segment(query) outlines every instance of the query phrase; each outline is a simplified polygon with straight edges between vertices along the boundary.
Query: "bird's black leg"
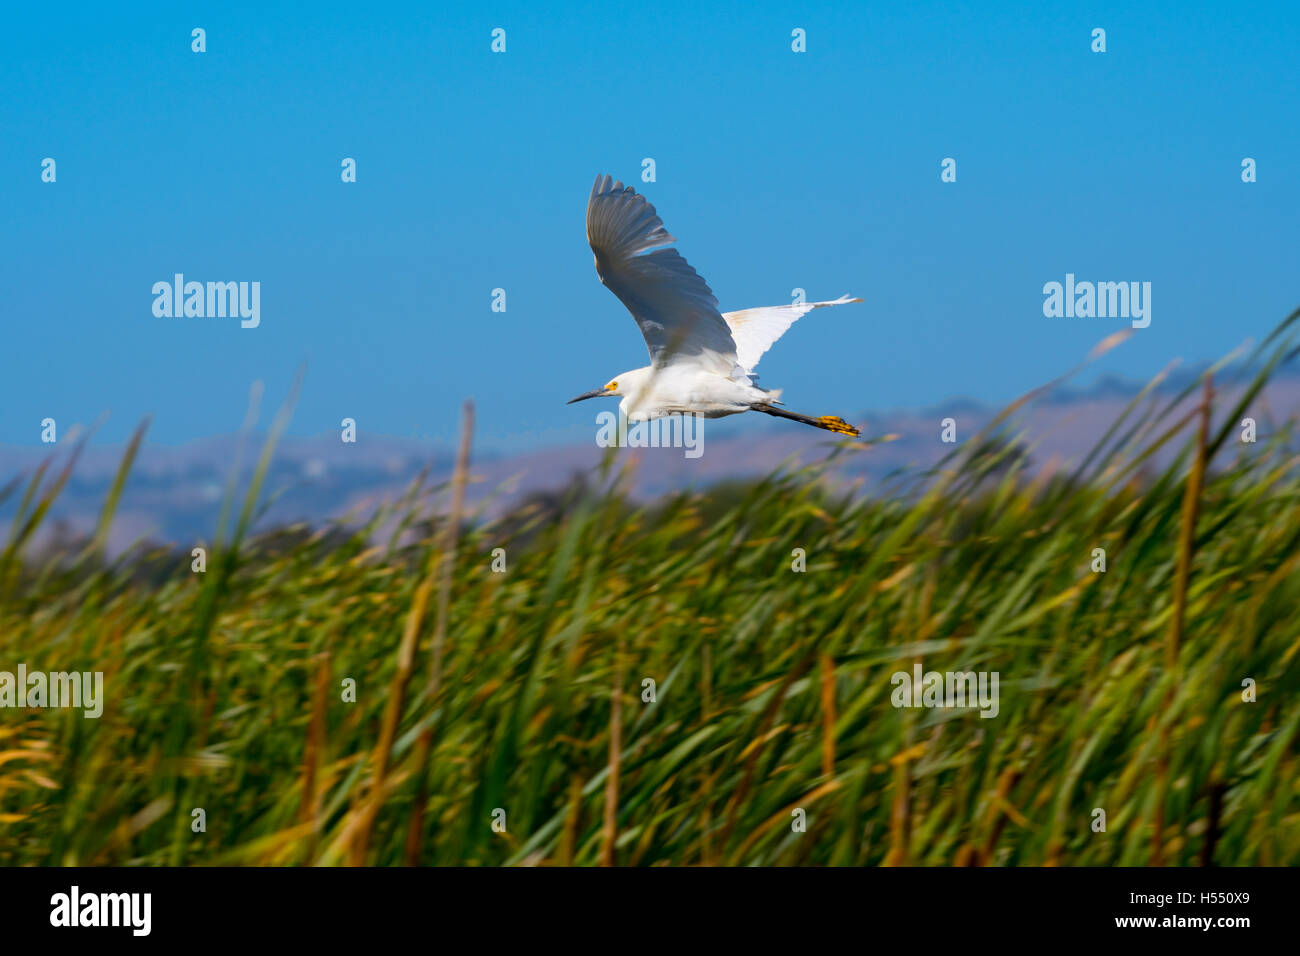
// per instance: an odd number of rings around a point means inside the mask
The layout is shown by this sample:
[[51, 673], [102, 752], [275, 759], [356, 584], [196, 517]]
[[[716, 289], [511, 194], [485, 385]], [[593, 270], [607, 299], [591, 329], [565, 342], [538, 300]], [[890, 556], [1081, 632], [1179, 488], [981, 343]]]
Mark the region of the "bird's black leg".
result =
[[851, 436], [859, 436], [860, 430], [836, 416], [826, 416], [814, 417], [804, 415], [763, 403], [752, 405], [752, 410], [787, 419], [840, 434]]

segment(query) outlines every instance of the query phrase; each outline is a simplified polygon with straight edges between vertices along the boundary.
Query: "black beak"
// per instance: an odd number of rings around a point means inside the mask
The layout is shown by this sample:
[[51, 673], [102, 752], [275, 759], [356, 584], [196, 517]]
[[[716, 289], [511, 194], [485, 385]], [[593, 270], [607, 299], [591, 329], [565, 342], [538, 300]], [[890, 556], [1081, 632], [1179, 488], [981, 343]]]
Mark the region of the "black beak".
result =
[[604, 386], [580, 395], [568, 401], [566, 404], [572, 404], [584, 400], [596, 397], [600, 397], [607, 394], [607, 390]]

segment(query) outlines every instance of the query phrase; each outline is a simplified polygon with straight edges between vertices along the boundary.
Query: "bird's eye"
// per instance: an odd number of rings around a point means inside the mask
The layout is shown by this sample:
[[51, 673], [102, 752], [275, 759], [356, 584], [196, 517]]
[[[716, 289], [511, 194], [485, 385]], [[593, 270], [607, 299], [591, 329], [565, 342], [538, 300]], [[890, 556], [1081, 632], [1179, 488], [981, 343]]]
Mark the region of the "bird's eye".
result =
[[606, 390], [613, 390], [617, 388], [617, 380], [607, 383]]

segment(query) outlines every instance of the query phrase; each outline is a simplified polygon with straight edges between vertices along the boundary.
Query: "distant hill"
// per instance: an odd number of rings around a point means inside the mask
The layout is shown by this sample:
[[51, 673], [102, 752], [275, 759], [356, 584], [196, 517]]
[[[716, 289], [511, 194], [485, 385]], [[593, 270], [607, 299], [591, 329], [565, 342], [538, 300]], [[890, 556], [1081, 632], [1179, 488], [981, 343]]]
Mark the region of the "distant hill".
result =
[[[379, 504], [398, 500], [422, 471], [428, 468], [428, 486], [447, 479], [454, 450], [443, 444], [362, 433], [357, 444], [343, 444], [336, 434], [282, 440], [276, 452], [262, 498], [270, 503], [256, 525], [260, 529], [301, 521], [316, 524], [332, 519], [369, 516]], [[123, 494], [110, 542], [113, 552], [141, 540], [178, 545], [211, 540], [240, 438], [225, 434], [174, 447], [144, 443]], [[823, 457], [830, 445], [829, 434], [754, 414], [704, 423], [703, 455], [691, 460], [675, 448], [628, 449], [621, 453], [636, 463], [630, 486], [633, 495], [646, 500], [677, 489], [766, 474], [791, 457], [805, 463]], [[967, 399], [955, 399], [926, 408], [869, 411], [854, 418], [867, 437], [895, 434], [898, 439], [843, 456], [834, 472], [847, 481], [859, 480], [865, 493], [877, 492], [891, 475], [904, 482], [938, 462], [953, 447], [940, 441], [942, 419], [955, 418], [958, 442], [972, 437], [999, 410]], [[1087, 452], [1139, 391], [1142, 384], [1109, 375], [1086, 388], [1059, 388], [1022, 409], [1014, 419], [1016, 433], [1036, 466], [1053, 459], [1068, 462]], [[526, 496], [557, 488], [594, 468], [602, 458], [593, 427], [592, 442], [503, 455], [475, 456], [470, 504], [496, 514]], [[125, 448], [106, 445], [87, 448], [44, 525], [47, 535], [69, 540], [88, 533], [94, 526]], [[1279, 375], [1251, 407], [1262, 437], [1300, 410], [1300, 375]], [[58, 462], [71, 448], [66, 441], [57, 446], [0, 446], [0, 489], [16, 476], [28, 477], [52, 454]], [[253, 433], [245, 443], [240, 470], [241, 488], [251, 473], [264, 436]], [[1196, 377], [1194, 368], [1170, 376], [1157, 393], [1167, 398]], [[0, 502], [0, 519], [13, 516], [18, 493]], [[1219, 393], [1221, 414], [1238, 390], [1224, 383]]]

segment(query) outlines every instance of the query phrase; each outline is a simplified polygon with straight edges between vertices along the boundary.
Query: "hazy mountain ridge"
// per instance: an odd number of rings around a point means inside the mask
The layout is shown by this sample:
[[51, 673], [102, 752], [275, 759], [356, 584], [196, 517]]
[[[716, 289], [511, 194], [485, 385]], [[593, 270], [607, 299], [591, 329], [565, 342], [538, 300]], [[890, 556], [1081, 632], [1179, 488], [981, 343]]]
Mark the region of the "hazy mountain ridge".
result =
[[[356, 444], [346, 444], [334, 433], [312, 437], [286, 437], [278, 444], [263, 490], [263, 503], [270, 502], [256, 527], [367, 516], [381, 503], [397, 501], [427, 468], [426, 488], [446, 479], [455, 451], [444, 443], [361, 433]], [[210, 436], [178, 447], [143, 443], [123, 493], [109, 545], [116, 552], [142, 539], [177, 545], [212, 539], [232, 466], [239, 455], [239, 490], [245, 488], [265, 438], [264, 434]], [[805, 463], [822, 457], [830, 447], [827, 435], [794, 424], [746, 416], [705, 424], [702, 456], [689, 460], [680, 448], [627, 449], [635, 461], [631, 487], [637, 497], [650, 498], [681, 488], [765, 474], [793, 456]], [[953, 448], [939, 439], [943, 418], [955, 418], [958, 442], [971, 437], [1000, 410], [968, 399], [954, 399], [925, 408], [870, 412], [856, 417], [866, 437], [895, 434], [897, 439], [844, 455], [835, 472], [846, 480], [860, 479], [869, 494], [888, 476], [923, 471]], [[1052, 459], [1077, 460], [1097, 442], [1143, 384], [1107, 375], [1086, 388], [1058, 388], [1016, 415], [1016, 431], [1036, 465]], [[509, 454], [475, 454], [470, 503], [496, 513], [527, 495], [561, 487], [598, 464], [604, 450], [596, 445], [594, 425], [591, 441]], [[124, 451], [125, 445], [86, 446], [47, 521], [48, 534], [68, 540], [93, 529]], [[27, 481], [41, 462], [54, 457], [47, 484], [75, 443], [67, 436], [56, 446], [0, 446], [0, 489], [18, 475]], [[1278, 375], [1251, 407], [1265, 441], [1269, 422], [1281, 422], [1300, 410], [1300, 374]], [[1157, 391], [1166, 400], [1195, 379], [1199, 369], [1176, 369]], [[0, 503], [0, 518], [11, 518], [22, 494], [17, 489]], [[1239, 386], [1222, 385], [1216, 410], [1222, 415]]]

